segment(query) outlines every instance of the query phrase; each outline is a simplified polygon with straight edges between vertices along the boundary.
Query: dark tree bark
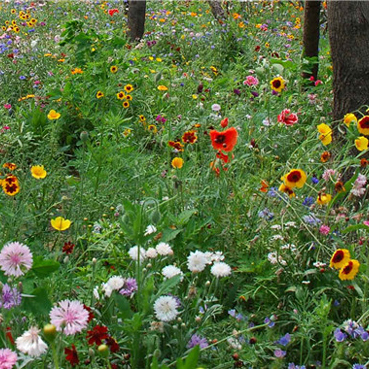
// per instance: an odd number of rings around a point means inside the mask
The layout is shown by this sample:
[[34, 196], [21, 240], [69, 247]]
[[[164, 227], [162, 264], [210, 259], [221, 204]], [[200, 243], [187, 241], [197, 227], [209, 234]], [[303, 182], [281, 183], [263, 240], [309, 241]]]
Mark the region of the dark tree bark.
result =
[[334, 120], [341, 120], [345, 114], [356, 110], [365, 104], [369, 104], [369, 2], [353, 1], [327, 1], [328, 9], [328, 26], [333, 68], [333, 83], [334, 103], [333, 116]]
[[[307, 57], [310, 58], [314, 57], [318, 58], [318, 52], [320, 32], [320, 17], [321, 1], [307, 0], [305, 1], [304, 16], [303, 43], [303, 57]], [[316, 81], [317, 78], [319, 65], [318, 59], [309, 67], [311, 68], [310, 72], [303, 71], [302, 76], [305, 78], [310, 78], [312, 75]]]
[[128, 34], [132, 42], [133, 41], [139, 41], [142, 37], [144, 33], [145, 18], [146, 8], [146, 0], [129, 0], [128, 19]]
[[220, 1], [216, 0], [208, 0], [209, 5], [211, 9], [212, 13], [216, 20], [220, 23], [224, 23], [227, 17], [223, 8]]

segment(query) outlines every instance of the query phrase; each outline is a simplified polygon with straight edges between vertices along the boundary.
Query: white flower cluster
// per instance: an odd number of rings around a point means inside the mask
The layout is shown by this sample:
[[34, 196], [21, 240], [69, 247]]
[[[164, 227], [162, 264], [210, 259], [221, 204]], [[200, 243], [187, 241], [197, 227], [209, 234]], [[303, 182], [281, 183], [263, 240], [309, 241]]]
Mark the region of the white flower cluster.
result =
[[229, 265], [223, 262], [224, 256], [221, 252], [214, 252], [216, 253], [208, 252], [203, 252], [196, 250], [195, 252], [191, 252], [187, 260], [187, 265], [189, 270], [193, 273], [200, 273], [205, 269], [207, 265], [214, 263], [211, 268], [211, 272], [216, 278], [229, 276], [231, 273], [231, 269]]

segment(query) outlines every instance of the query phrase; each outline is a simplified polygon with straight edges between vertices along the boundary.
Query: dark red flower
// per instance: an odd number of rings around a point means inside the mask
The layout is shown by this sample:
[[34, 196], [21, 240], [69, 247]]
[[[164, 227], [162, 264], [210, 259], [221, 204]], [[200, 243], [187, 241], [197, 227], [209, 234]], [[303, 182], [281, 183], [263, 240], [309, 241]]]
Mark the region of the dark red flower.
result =
[[218, 153], [216, 155], [217, 158], [222, 160], [224, 163], [228, 163], [230, 161], [229, 156], [224, 154], [220, 151], [218, 151]]
[[94, 315], [91, 308], [87, 306], [84, 304], [83, 306], [85, 310], [87, 310], [89, 314], [87, 322], [89, 323], [95, 316]]
[[118, 352], [120, 348], [118, 343], [117, 342], [113, 337], [109, 336], [106, 339], [106, 343], [109, 347], [111, 352], [114, 353]]
[[6, 336], [7, 338], [11, 343], [13, 346], [15, 343], [11, 332], [11, 328], [9, 327], [8, 327], [6, 329]]
[[72, 253], [75, 246], [74, 244], [69, 241], [67, 242], [65, 242], [63, 247], [62, 250], [63, 252], [67, 254], [71, 254]]
[[102, 344], [102, 340], [106, 339], [110, 336], [107, 333], [108, 329], [106, 326], [102, 326], [96, 325], [92, 330], [88, 331], [87, 330], [87, 334], [86, 338], [88, 339], [88, 343], [89, 345], [93, 345], [94, 343], [98, 346]]
[[238, 133], [236, 129], [232, 127], [222, 132], [219, 132], [215, 130], [210, 131], [210, 136], [212, 143], [213, 148], [216, 150], [222, 150], [228, 152], [232, 150], [236, 144], [237, 142]]
[[225, 128], [227, 127], [229, 122], [228, 118], [224, 118], [220, 123], [220, 125], [223, 127], [221, 128]]
[[79, 360], [78, 356], [77, 351], [74, 344], [72, 344], [71, 348], [65, 348], [64, 351], [66, 356], [66, 360], [70, 362], [70, 363], [74, 368], [74, 366], [79, 364]]

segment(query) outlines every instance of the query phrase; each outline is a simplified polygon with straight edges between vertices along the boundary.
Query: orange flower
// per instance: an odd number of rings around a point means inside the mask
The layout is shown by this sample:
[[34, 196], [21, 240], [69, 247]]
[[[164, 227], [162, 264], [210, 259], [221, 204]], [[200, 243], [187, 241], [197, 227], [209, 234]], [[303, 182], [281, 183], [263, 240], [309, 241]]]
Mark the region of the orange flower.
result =
[[175, 157], [172, 161], [171, 164], [173, 168], [177, 169], [181, 169], [183, 167], [183, 163], [184, 163], [183, 159], [179, 157]]
[[195, 131], [191, 130], [192, 131], [188, 131], [183, 134], [182, 139], [183, 142], [189, 144], [194, 144], [196, 142], [198, 137], [197, 136]]
[[335, 189], [337, 193], [344, 192], [347, 190], [345, 188], [343, 182], [339, 181], [335, 184]]
[[1, 183], [3, 190], [7, 195], [12, 196], [16, 195], [20, 190], [19, 182], [18, 181], [17, 177], [11, 174], [8, 174], [5, 179]]
[[4, 163], [3, 166], [3, 168], [6, 168], [10, 170], [11, 171], [15, 170], [17, 168], [16, 164], [7, 162], [8, 163]]
[[367, 159], [363, 158], [360, 160], [360, 166], [363, 168], [365, 168], [368, 164], [369, 163]]
[[183, 150], [184, 145], [183, 145], [178, 141], [169, 141], [168, 144], [170, 146], [177, 150], [177, 151], [182, 152]]
[[357, 124], [358, 131], [362, 134], [365, 135], [369, 135], [369, 116], [365, 116], [359, 120]]
[[260, 191], [265, 193], [268, 192], [268, 187], [269, 187], [268, 183], [264, 180], [261, 181], [261, 186]]
[[331, 156], [330, 152], [326, 151], [325, 150], [322, 154], [320, 159], [322, 163], [323, 163], [327, 162], [330, 158]]
[[219, 132], [215, 130], [210, 131], [210, 136], [212, 143], [213, 148], [216, 150], [222, 150], [228, 152], [232, 150], [236, 144], [237, 142], [238, 133], [236, 129], [232, 127], [222, 132]]

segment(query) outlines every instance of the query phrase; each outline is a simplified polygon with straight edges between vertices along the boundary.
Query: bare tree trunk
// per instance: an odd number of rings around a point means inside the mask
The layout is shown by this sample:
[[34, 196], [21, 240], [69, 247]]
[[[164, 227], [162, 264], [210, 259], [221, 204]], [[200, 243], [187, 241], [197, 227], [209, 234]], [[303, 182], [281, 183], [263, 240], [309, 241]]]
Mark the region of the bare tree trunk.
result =
[[321, 1], [307, 0], [305, 1], [304, 18], [303, 41], [303, 57], [312, 58], [317, 58], [317, 61], [312, 61], [309, 67], [309, 72], [305, 71], [301, 74], [305, 78], [310, 78], [312, 75], [316, 81], [317, 78], [319, 65], [318, 58], [318, 52], [320, 32], [320, 17]]
[[363, 105], [369, 103], [369, 2], [353, 1], [327, 1], [328, 9], [328, 26], [332, 60], [333, 66], [333, 83], [334, 101], [333, 118], [336, 120], [342, 119], [345, 114], [353, 111], [359, 108]]
[[208, 0], [209, 5], [211, 9], [212, 13], [216, 20], [220, 23], [224, 23], [227, 17], [221, 4], [221, 1], [215, 0]]
[[146, 0], [129, 0], [128, 19], [128, 35], [132, 41], [139, 41], [142, 37], [144, 33], [145, 18], [146, 8]]

